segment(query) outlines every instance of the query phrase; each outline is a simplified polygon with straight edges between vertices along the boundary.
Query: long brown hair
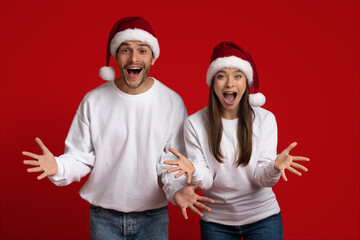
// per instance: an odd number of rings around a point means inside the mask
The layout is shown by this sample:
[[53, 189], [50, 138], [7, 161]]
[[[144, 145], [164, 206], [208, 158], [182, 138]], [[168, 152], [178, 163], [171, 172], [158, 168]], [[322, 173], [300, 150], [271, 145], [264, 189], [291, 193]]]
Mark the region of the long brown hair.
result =
[[[236, 161], [236, 166], [245, 166], [249, 163], [251, 156], [252, 150], [252, 146], [253, 124], [254, 114], [253, 110], [250, 105], [249, 101], [250, 87], [246, 80], [246, 89], [239, 103], [238, 120], [237, 132], [238, 148], [239, 157]], [[209, 124], [207, 125], [207, 129], [209, 144], [210, 149], [215, 158], [218, 162], [222, 163], [224, 157], [221, 150], [220, 145], [222, 139], [223, 127], [221, 119], [221, 104], [214, 90], [214, 79], [213, 79], [210, 87], [208, 109], [208, 114]]]

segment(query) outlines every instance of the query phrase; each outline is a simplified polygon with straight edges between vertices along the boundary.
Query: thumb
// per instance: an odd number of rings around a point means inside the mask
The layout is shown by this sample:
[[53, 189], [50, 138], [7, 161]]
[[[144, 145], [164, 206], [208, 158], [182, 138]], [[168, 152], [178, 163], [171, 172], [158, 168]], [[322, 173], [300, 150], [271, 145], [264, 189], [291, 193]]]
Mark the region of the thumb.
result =
[[187, 183], [190, 184], [191, 182], [191, 178], [192, 178], [190, 174], [188, 172], [187, 174]]
[[35, 140], [35, 141], [40, 148], [43, 154], [44, 153], [46, 152], [49, 151], [48, 149], [43, 143], [40, 138], [36, 137]]
[[295, 147], [297, 146], [297, 142], [294, 142], [290, 144], [285, 150], [289, 152]]

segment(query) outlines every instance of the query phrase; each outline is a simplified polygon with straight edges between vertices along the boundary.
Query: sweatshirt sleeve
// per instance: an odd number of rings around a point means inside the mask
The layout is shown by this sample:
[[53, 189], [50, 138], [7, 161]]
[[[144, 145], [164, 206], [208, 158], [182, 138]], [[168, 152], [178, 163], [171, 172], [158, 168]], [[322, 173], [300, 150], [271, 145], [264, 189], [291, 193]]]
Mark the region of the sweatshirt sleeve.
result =
[[268, 113], [265, 117], [261, 139], [260, 148], [260, 153], [258, 161], [256, 167], [254, 175], [255, 180], [260, 186], [267, 187], [271, 187], [275, 185], [278, 181], [281, 175], [281, 173], [273, 167], [277, 154], [277, 125], [275, 117], [272, 113], [268, 112]]
[[173, 167], [173, 166], [162, 163], [167, 160], [177, 160], [177, 157], [169, 151], [169, 148], [173, 148], [185, 156], [186, 156], [185, 151], [184, 138], [183, 131], [184, 121], [187, 116], [187, 111], [184, 104], [182, 100], [180, 104], [174, 108], [176, 112], [173, 119], [173, 124], [169, 127], [171, 131], [164, 147], [161, 157], [160, 161], [157, 166], [157, 172], [160, 177], [163, 184], [163, 191], [165, 192], [167, 199], [175, 205], [173, 198], [174, 194], [180, 189], [187, 185], [186, 176], [184, 175], [178, 178], [174, 178], [177, 172], [169, 173], [166, 172], [168, 169]]
[[213, 174], [208, 165], [205, 159], [204, 154], [200, 145], [199, 140], [194, 127], [191, 122], [187, 119], [184, 125], [184, 129], [185, 145], [188, 158], [193, 164], [195, 168], [195, 172], [193, 173], [192, 178], [191, 184], [197, 186], [203, 186], [205, 190], [209, 190], [213, 183]]
[[56, 159], [58, 166], [58, 172], [53, 176], [48, 177], [55, 185], [60, 186], [64, 186], [69, 184], [75, 181], [80, 181], [80, 179], [86, 175], [91, 171], [94, 164], [95, 153], [91, 139], [89, 124], [85, 117], [81, 117], [81, 109], [83, 106], [81, 105], [74, 118], [72, 123], [67, 137], [65, 143], [65, 153], [57, 158]]

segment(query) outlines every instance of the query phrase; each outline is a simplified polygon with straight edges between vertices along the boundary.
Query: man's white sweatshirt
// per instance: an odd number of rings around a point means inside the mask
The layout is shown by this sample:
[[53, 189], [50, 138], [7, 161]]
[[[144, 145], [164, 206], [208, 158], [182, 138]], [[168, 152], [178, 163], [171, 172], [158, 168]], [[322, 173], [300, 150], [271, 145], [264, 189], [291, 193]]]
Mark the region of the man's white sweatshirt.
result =
[[[184, 153], [183, 132], [183, 123], [188, 114], [180, 96], [154, 78], [154, 84], [147, 92], [137, 95], [130, 95], [119, 90], [113, 81], [105, 83], [87, 94], [83, 99], [77, 111], [65, 142], [65, 154], [57, 158], [58, 173], [50, 178], [56, 185], [62, 186], [67, 185], [74, 181], [80, 181], [81, 178], [90, 173], [89, 177], [80, 191], [81, 197], [94, 205], [123, 212], [143, 211], [162, 207], [167, 205], [167, 200], [162, 188], [161, 177], [156, 173], [160, 168], [159, 174], [164, 174], [168, 167], [161, 165], [161, 161], [177, 159], [167, 149], [173, 147]], [[170, 197], [184, 184], [183, 179], [176, 179], [171, 175], [165, 177], [170, 180], [165, 183], [164, 188]]]

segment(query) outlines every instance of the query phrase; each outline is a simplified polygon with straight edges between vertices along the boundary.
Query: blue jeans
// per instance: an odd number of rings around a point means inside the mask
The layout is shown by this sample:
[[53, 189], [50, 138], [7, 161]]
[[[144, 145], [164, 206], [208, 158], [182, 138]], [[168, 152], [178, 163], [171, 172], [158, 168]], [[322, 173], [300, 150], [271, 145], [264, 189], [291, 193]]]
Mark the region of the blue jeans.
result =
[[279, 213], [254, 223], [238, 226], [233, 226], [218, 224], [216, 223], [206, 222], [200, 219], [201, 237], [202, 240], [231, 240], [235, 239], [240, 240], [242, 236], [244, 240], [279, 240], [283, 239], [283, 231], [281, 213]]
[[161, 208], [140, 212], [133, 212], [127, 213], [106, 209], [92, 205], [90, 207], [90, 232], [92, 240], [113, 240], [117, 239], [136, 240], [140, 239], [159, 240], [168, 240], [168, 226], [169, 222], [168, 213], [168, 207], [166, 206]]

